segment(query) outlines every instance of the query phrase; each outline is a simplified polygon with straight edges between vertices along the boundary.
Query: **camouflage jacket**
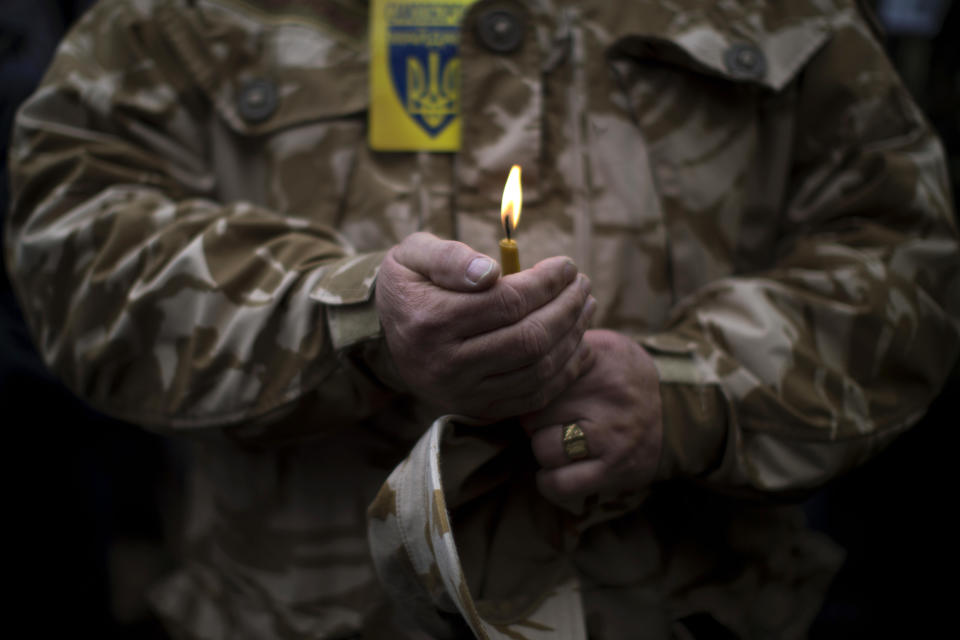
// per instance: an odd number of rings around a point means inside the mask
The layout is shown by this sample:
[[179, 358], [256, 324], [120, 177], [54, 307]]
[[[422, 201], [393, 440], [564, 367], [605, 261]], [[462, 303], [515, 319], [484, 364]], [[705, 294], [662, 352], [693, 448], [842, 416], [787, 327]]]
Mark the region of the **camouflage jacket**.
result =
[[[583, 535], [575, 559], [593, 638], [666, 637], [675, 621], [704, 612], [743, 636], [800, 636], [837, 561], [778, 499], [797, 497], [868, 458], [920, 417], [957, 357], [960, 331], [960, 257], [941, 147], [900, 83], [853, 0], [613, 2], [479, 0], [463, 17], [461, 52], [462, 152], [377, 153], [367, 146], [367, 4], [345, 0], [103, 0], [67, 37], [40, 89], [19, 113], [11, 154], [12, 206], [4, 256], [41, 355], [70, 388], [103, 411], [152, 428], [185, 434], [195, 449], [185, 567], [156, 594], [157, 605], [183, 637], [213, 638], [386, 637], [389, 623], [365, 541], [365, 509], [386, 477], [433, 419], [391, 380], [370, 295], [383, 251], [417, 229], [455, 238], [496, 256], [499, 196], [509, 164], [524, 165], [523, 262], [566, 253], [592, 278], [598, 306], [594, 324], [632, 335], [655, 357], [660, 375], [666, 443], [657, 484], [642, 506]], [[497, 51], [479, 25], [492, 10], [517, 18], [521, 37], [513, 51]]]

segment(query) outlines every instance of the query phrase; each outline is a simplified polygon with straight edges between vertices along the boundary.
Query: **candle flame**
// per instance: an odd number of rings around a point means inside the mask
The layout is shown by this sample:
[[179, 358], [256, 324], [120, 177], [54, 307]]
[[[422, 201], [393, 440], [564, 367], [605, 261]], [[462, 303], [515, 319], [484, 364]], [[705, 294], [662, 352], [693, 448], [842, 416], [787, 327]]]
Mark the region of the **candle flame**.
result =
[[521, 168], [519, 165], [513, 165], [511, 169], [504, 188], [501, 204], [501, 218], [508, 240], [511, 236], [511, 232], [516, 229], [520, 217], [522, 205]]

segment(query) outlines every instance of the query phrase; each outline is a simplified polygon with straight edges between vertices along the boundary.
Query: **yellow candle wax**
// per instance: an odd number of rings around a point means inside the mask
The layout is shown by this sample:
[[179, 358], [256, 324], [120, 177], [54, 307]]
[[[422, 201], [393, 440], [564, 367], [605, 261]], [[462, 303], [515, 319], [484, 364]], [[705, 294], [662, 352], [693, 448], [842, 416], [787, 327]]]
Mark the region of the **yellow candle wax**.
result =
[[519, 272], [520, 270], [518, 245], [514, 239], [503, 238], [499, 242], [501, 261], [502, 275], [507, 275]]

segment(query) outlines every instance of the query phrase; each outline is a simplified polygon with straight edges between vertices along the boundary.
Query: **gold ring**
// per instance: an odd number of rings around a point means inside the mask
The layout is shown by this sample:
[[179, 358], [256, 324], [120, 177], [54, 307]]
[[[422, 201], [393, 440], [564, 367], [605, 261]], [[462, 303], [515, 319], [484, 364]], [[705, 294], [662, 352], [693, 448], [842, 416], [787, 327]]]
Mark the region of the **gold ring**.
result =
[[562, 432], [562, 443], [565, 454], [570, 461], [576, 461], [588, 457], [589, 453], [585, 434], [579, 425], [575, 422], [563, 425]]

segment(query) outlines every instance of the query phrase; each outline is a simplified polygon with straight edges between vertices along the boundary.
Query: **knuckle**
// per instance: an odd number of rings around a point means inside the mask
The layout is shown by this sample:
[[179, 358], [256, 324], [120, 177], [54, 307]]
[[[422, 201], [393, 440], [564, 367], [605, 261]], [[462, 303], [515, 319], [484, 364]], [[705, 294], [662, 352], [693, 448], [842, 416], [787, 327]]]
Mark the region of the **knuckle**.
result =
[[431, 331], [434, 320], [433, 316], [429, 310], [423, 305], [413, 305], [408, 312], [408, 323], [411, 329], [411, 334], [418, 339], [424, 339], [428, 337]]
[[397, 324], [405, 342], [425, 359], [438, 360], [445, 360], [447, 355], [444, 351], [449, 344], [439, 333], [435, 320], [427, 313], [420, 309], [410, 309], [405, 317]]
[[592, 282], [589, 276], [585, 274], [579, 274], [582, 279], [580, 286], [580, 291], [581, 289], [583, 299], [585, 299], [591, 294], [592, 290]]
[[376, 282], [376, 289], [394, 288], [400, 278], [400, 273], [403, 268], [396, 258], [395, 253], [398, 247], [393, 247], [383, 261], [377, 273]]
[[547, 329], [542, 322], [532, 318], [529, 318], [521, 324], [521, 329], [520, 338], [522, 355], [530, 359], [538, 359], [546, 354], [549, 346], [549, 337]]
[[573, 383], [580, 375], [582, 368], [582, 359], [578, 354], [568, 360], [561, 375], [565, 386]]
[[573, 297], [573, 302], [570, 306], [569, 312], [571, 313], [571, 320], [574, 320], [582, 316], [584, 311], [587, 307], [587, 300], [591, 297], [577, 286], [577, 290]]
[[388, 261], [392, 260], [398, 266], [407, 266], [410, 258], [415, 255], [422, 252], [424, 246], [426, 246], [428, 241], [427, 234], [421, 232], [417, 232], [406, 237], [398, 244], [392, 247], [387, 255]]
[[406, 246], [417, 246], [428, 240], [429, 234], [422, 231], [418, 231], [409, 235], [402, 240], [400, 244]]
[[577, 283], [580, 276], [576, 274], [571, 281], [565, 273], [565, 262], [558, 262], [557, 267], [551, 270], [548, 285], [554, 297], [558, 295], [569, 285]]
[[498, 311], [501, 315], [501, 318], [505, 324], [513, 324], [519, 322], [524, 316], [524, 297], [520, 290], [511, 283], [507, 283], [501, 280], [496, 289], [495, 303]]
[[576, 287], [575, 295], [571, 296], [571, 300], [566, 310], [567, 317], [571, 324], [577, 323], [578, 325], [585, 320], [585, 312], [589, 295], [578, 286], [572, 285]]
[[448, 323], [448, 317], [443, 308], [437, 305], [423, 304], [418, 310], [418, 322], [423, 334], [423, 338], [432, 343], [437, 342], [442, 330]]
[[440, 268], [445, 271], [449, 271], [458, 269], [465, 246], [461, 243], [454, 241], [444, 241], [438, 248], [438, 254], [437, 258]]
[[584, 306], [576, 320], [575, 324], [578, 334], [582, 335], [587, 329], [591, 319], [591, 315], [588, 311], [588, 307]]
[[389, 272], [395, 270], [398, 264], [397, 255], [402, 245], [394, 245], [386, 253], [379, 269], [377, 279], [379, 280], [385, 272]]
[[557, 358], [552, 352], [548, 352], [542, 357], [536, 365], [534, 371], [536, 380], [541, 383], [543, 383], [553, 378], [556, 372], [556, 364]]
[[565, 287], [566, 283], [563, 276], [563, 269], [558, 262], [544, 267], [540, 274], [544, 286], [548, 292], [555, 296]]
[[[441, 353], [442, 359], [449, 370], [452, 380], [456, 377], [464, 377], [468, 371], [473, 371], [476, 367], [476, 356], [472, 354], [469, 350], [465, 348], [462, 342], [453, 341], [444, 343], [443, 353]], [[481, 384], [478, 379], [477, 384]]]

